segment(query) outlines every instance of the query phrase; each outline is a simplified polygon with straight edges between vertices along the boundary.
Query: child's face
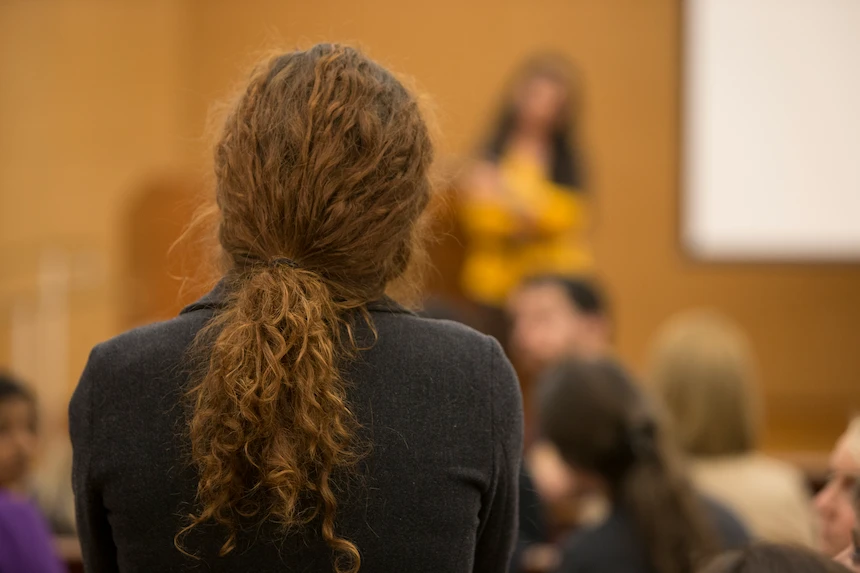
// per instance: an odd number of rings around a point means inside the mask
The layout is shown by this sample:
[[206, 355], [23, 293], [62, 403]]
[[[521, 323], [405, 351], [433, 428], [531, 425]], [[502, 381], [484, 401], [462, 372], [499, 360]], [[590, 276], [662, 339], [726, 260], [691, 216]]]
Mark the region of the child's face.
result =
[[15, 397], [0, 402], [0, 487], [7, 487], [15, 485], [26, 476], [35, 452], [37, 440], [34, 409], [32, 403], [26, 399]]

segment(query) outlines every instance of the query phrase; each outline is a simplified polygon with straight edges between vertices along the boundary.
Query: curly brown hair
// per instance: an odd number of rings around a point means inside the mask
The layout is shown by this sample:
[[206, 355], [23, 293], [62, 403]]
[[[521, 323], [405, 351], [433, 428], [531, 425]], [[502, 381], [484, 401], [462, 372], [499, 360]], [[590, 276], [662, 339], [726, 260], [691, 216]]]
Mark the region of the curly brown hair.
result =
[[291, 531], [318, 521], [323, 538], [334, 551], [336, 571], [358, 571], [362, 560], [355, 544], [334, 532], [338, 501], [332, 481], [359, 461], [364, 447], [356, 436], [359, 424], [348, 402], [342, 362], [358, 350], [354, 330], [358, 318], [372, 326], [364, 305], [382, 296], [388, 284], [405, 273], [417, 243], [417, 223], [430, 198], [429, 168], [433, 157], [432, 143], [416, 99], [391, 73], [355, 49], [341, 45], [321, 44], [310, 49], [276, 56], [255, 67], [245, 90], [229, 113], [215, 151], [216, 198], [220, 214], [218, 238], [227, 259], [227, 304], [198, 335], [195, 346], [204, 363], [189, 392], [193, 410], [190, 422], [191, 455], [199, 475], [197, 509], [177, 538], [208, 521], [222, 525], [228, 533], [220, 555], [235, 550], [239, 521], [250, 518], [272, 520]]

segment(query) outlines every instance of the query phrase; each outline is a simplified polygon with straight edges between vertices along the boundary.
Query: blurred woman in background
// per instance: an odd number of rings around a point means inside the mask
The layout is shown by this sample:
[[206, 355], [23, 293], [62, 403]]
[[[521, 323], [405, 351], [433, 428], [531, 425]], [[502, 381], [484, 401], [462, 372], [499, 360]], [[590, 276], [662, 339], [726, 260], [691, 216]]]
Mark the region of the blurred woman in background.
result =
[[63, 570], [54, 548], [48, 524], [36, 507], [27, 497], [27, 480], [37, 445], [37, 411], [35, 399], [23, 386], [10, 377], [0, 374], [0, 573], [55, 573]]
[[524, 464], [531, 473], [536, 490], [549, 513], [550, 522], [562, 528], [581, 523], [593, 516], [600, 516], [605, 505], [599, 498], [596, 502], [571, 495], [570, 475], [556, 448], [538, 434], [537, 407], [534, 403], [538, 395], [537, 379], [549, 366], [566, 357], [589, 359], [608, 357], [611, 351], [612, 332], [609, 306], [606, 294], [598, 282], [584, 278], [549, 275], [542, 275], [529, 278], [516, 288], [509, 298], [507, 309], [510, 325], [509, 350], [521, 375], [526, 417], [526, 456]]
[[690, 462], [691, 475], [696, 486], [701, 492], [725, 504], [747, 525], [754, 536], [765, 541], [813, 546], [813, 520], [809, 495], [803, 474], [795, 467], [757, 452], [757, 444], [760, 421], [759, 403], [754, 379], [752, 351], [746, 338], [740, 329], [723, 316], [711, 311], [694, 311], [674, 318], [663, 327], [657, 338], [652, 358], [650, 381], [668, 409], [673, 431]]
[[492, 333], [502, 335], [501, 310], [508, 295], [526, 277], [541, 274], [579, 274], [591, 268], [591, 254], [586, 242], [586, 209], [582, 187], [582, 176], [575, 134], [576, 92], [571, 64], [561, 57], [541, 56], [528, 61], [516, 75], [492, 131], [482, 149], [480, 161], [464, 183], [460, 217], [468, 239], [461, 284], [466, 295], [488, 310]]
[[257, 65], [223, 125], [214, 158], [220, 241], [225, 261], [224, 277], [214, 290], [173, 319], [129, 332], [94, 348], [70, 406], [78, 526], [87, 570], [149, 573], [198, 569], [212, 572], [283, 571], [494, 573], [505, 571], [514, 548], [522, 438], [522, 405], [516, 376], [497, 342], [455, 323], [420, 318], [384, 294], [407, 274], [421, 247], [421, 217], [431, 197], [432, 142], [416, 99], [393, 74], [358, 51], [342, 45], [324, 44], [270, 58]]
[[608, 499], [612, 507], [609, 517], [599, 525], [582, 529], [573, 534], [564, 551], [560, 573], [611, 571], [654, 573], [687, 573], [719, 549], [739, 547], [747, 541], [743, 528], [729, 513], [695, 495], [671, 455], [653, 411], [625, 372], [612, 361], [579, 362], [571, 359], [552, 368], [544, 380], [545, 390], [541, 400], [541, 418], [544, 435], [555, 444], [573, 474], [572, 481], [582, 493], [599, 492]]
[[860, 484], [860, 416], [851, 422], [843, 435], [839, 438], [830, 457], [828, 481], [824, 488], [816, 495], [814, 505], [818, 519], [818, 545], [823, 552], [831, 556], [843, 551], [852, 544], [852, 535], [857, 523], [857, 514], [854, 502], [854, 496]]

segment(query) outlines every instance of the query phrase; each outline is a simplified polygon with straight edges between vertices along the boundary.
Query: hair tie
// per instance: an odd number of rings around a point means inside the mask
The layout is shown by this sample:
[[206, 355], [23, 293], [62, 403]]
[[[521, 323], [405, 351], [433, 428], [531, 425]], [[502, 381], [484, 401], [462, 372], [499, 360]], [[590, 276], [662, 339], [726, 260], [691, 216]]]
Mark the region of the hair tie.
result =
[[285, 257], [280, 257], [269, 260], [269, 265], [273, 267], [281, 266], [285, 265], [291, 268], [298, 268], [299, 264], [292, 259]]
[[656, 424], [650, 420], [646, 420], [635, 425], [627, 430], [627, 435], [626, 437], [629, 448], [634, 457], [639, 460], [651, 460], [658, 457], [658, 448], [656, 435], [657, 431]]

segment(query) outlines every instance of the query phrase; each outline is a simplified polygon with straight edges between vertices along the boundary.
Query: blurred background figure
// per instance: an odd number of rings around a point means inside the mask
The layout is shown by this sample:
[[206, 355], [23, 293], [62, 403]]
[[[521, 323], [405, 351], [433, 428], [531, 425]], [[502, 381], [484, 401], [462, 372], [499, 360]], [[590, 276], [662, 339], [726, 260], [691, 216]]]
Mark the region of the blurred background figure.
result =
[[537, 375], [550, 364], [565, 356], [574, 356], [582, 358], [598, 358], [609, 354], [611, 343], [611, 328], [605, 296], [596, 282], [586, 278], [568, 277], [560, 275], [540, 275], [527, 279], [513, 291], [507, 303], [510, 326], [509, 346], [520, 370], [530, 376]]
[[546, 273], [571, 274], [591, 269], [591, 255], [586, 240], [586, 208], [583, 192], [579, 152], [576, 142], [576, 105], [578, 95], [572, 65], [562, 56], [542, 55], [529, 59], [515, 75], [505, 95], [497, 118], [480, 150], [479, 161], [464, 184], [461, 208], [461, 220], [468, 238], [462, 273], [462, 287], [467, 297], [485, 308], [487, 329], [498, 336], [504, 335], [501, 310], [509, 294], [525, 277]]
[[611, 331], [607, 300], [598, 283], [591, 279], [553, 275], [540, 275], [527, 279], [512, 292], [507, 303], [507, 310], [510, 323], [509, 348], [520, 373], [526, 409], [526, 435], [527, 453], [526, 464], [541, 498], [555, 513], [555, 519], [564, 522], [580, 520], [582, 511], [588, 511], [579, 500], [572, 498], [569, 474], [555, 447], [537, 434], [537, 412], [533, 402], [537, 390], [534, 383], [547, 367], [566, 357], [599, 358], [609, 354], [611, 345]]
[[758, 438], [761, 421], [760, 405], [754, 374], [752, 350], [744, 333], [727, 318], [715, 312], [702, 310], [685, 313], [670, 320], [658, 333], [652, 359], [650, 381], [667, 407], [676, 439], [689, 459], [692, 478], [700, 491], [725, 504], [747, 524], [755, 537], [766, 541], [813, 545], [813, 525], [809, 495], [803, 475], [794, 467], [763, 454], [758, 449]]
[[31, 393], [19, 382], [7, 375], [0, 373], [0, 448], [0, 489], [22, 495], [27, 493], [31, 468], [36, 454], [38, 439], [38, 424], [36, 403]]
[[596, 527], [587, 527], [575, 533], [566, 544], [560, 572], [605, 571], [680, 573], [692, 571], [699, 562], [721, 548], [740, 547], [747, 541], [744, 528], [729, 512], [696, 496], [671, 453], [671, 445], [664, 441], [662, 429], [650, 405], [621, 367], [610, 360], [586, 362], [567, 360], [550, 370], [545, 380], [541, 401], [541, 422], [544, 434], [556, 446], [569, 467], [576, 489], [581, 493], [597, 493], [609, 499], [611, 508], [608, 518]]
[[699, 573], [848, 573], [849, 569], [807, 548], [789, 545], [782, 545], [766, 543], [759, 543], [742, 550], [730, 552], [717, 557], [705, 567], [701, 569]]
[[838, 440], [830, 457], [828, 479], [826, 485], [816, 496], [814, 505], [818, 519], [818, 545], [823, 552], [832, 556], [844, 551], [852, 543], [852, 535], [857, 523], [857, 513], [852, 502], [860, 477], [860, 416], [852, 420], [845, 432]]
[[6, 375], [0, 374], [0, 573], [55, 573], [63, 570], [54, 548], [48, 525], [34, 504], [27, 498], [27, 482], [37, 447], [37, 406], [34, 398], [22, 384]]

